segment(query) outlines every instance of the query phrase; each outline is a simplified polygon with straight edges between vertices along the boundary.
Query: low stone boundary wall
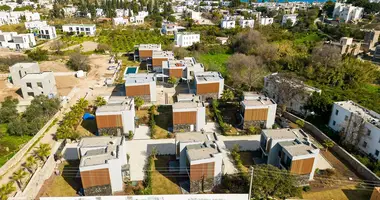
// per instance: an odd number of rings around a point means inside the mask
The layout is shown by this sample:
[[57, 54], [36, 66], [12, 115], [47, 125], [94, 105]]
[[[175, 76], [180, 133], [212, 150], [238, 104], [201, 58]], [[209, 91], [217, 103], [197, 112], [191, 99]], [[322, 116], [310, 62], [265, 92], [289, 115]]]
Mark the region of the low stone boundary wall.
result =
[[[333, 141], [335, 143], [334, 147], [330, 148], [330, 151], [334, 152], [339, 158], [349, 164], [350, 167], [358, 174], [368, 181], [376, 181], [376, 182], [380, 181], [380, 178], [374, 173], [343, 148]], [[332, 141], [331, 139], [316, 127], [310, 123], [306, 121], [305, 121], [303, 129], [307, 130], [314, 137], [319, 141], [330, 140]], [[285, 114], [284, 112], [284, 117], [294, 122], [297, 120], [304, 120], [292, 114], [286, 112]]]

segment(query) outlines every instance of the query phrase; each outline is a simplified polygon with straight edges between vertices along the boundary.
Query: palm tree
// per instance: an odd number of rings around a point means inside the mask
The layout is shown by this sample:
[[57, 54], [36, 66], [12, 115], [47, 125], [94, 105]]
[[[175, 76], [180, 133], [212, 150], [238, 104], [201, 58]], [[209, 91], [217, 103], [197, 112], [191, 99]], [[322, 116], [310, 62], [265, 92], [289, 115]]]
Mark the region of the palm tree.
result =
[[41, 161], [45, 162], [45, 159], [49, 156], [51, 152], [51, 148], [49, 144], [45, 143], [41, 143], [40, 145], [35, 152], [36, 152], [36, 154], [41, 160]]
[[12, 182], [10, 182], [1, 186], [0, 189], [0, 200], [6, 200], [8, 195], [16, 191], [16, 187], [15, 189], [13, 182], [14, 184], [13, 180]]
[[95, 106], [98, 107], [105, 105], [106, 105], [107, 102], [106, 101], [103, 97], [99, 96], [98, 96], [94, 102]]
[[152, 149], [151, 154], [152, 158], [155, 159], [156, 159], [156, 157], [158, 153], [157, 147], [154, 146]]
[[88, 100], [83, 99], [85, 98], [81, 98], [77, 101], [77, 105], [81, 108], [84, 109], [88, 107], [89, 103]]
[[325, 139], [323, 144], [326, 148], [326, 150], [327, 152], [329, 147], [330, 148], [334, 147], [334, 145], [335, 145], [333, 141], [331, 140], [326, 139], [326, 141]]
[[137, 110], [139, 110], [141, 106], [145, 103], [143, 99], [140, 97], [136, 97], [134, 98], [135, 104], [135, 108], [136, 106]]
[[37, 169], [33, 166], [37, 166], [37, 161], [34, 156], [29, 156], [26, 161], [25, 163], [25, 167], [32, 173]]
[[23, 179], [25, 178], [27, 174], [23, 169], [19, 169], [19, 170], [13, 173], [12, 179], [17, 182], [18, 185], [21, 190], [21, 188], [23, 183], [22, 180]]

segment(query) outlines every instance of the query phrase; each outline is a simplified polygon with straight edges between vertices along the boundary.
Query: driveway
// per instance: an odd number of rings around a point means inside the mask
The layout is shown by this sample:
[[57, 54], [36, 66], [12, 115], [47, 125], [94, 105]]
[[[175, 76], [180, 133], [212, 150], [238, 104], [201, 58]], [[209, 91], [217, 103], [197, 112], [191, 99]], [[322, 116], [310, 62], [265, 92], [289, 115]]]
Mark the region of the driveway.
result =
[[316, 167], [317, 168], [321, 170], [330, 169], [328, 168], [333, 168], [333, 167], [321, 153], [319, 153], [317, 158], [317, 162]]
[[150, 139], [150, 131], [149, 127], [144, 125], [140, 125], [139, 128], [136, 128], [135, 133], [133, 139], [136, 140], [145, 140]]

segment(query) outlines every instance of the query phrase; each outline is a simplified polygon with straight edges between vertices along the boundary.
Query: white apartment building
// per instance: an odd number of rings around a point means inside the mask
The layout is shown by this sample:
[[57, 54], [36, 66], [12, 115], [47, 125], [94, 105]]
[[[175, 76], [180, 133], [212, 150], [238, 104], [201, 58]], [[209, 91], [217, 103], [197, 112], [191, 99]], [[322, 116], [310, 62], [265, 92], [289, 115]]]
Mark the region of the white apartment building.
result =
[[39, 28], [39, 33], [38, 37], [40, 38], [47, 39], [55, 39], [57, 36], [56, 30], [54, 26], [44, 26]]
[[147, 17], [149, 15], [148, 11], [139, 11], [137, 15], [138, 16], [142, 17], [143, 18]]
[[270, 164], [279, 168], [288, 170], [292, 174], [298, 175], [298, 178], [306, 180], [306, 181], [313, 180], [315, 171], [317, 165], [319, 152], [320, 151], [315, 145], [311, 143], [307, 134], [300, 129], [264, 129], [261, 133], [260, 144], [260, 148], [263, 154], [263, 158], [266, 159], [266, 164]]
[[126, 18], [121, 17], [117, 17], [112, 19], [113, 23], [115, 26], [122, 25], [127, 25], [129, 22], [130, 21]]
[[17, 86], [21, 86], [22, 83], [21, 82], [22, 77], [26, 76], [29, 73], [39, 73], [40, 71], [40, 69], [38, 63], [17, 63], [9, 67], [10, 74], [13, 85]]
[[24, 99], [28, 99], [36, 97], [34, 96], [44, 95], [48, 96], [50, 98], [56, 97], [58, 93], [57, 94], [57, 89], [55, 80], [53, 72], [41, 72], [37, 73], [28, 73], [20, 79], [21, 84], [21, 88], [22, 94]]
[[94, 24], [67, 24], [62, 26], [62, 31], [65, 32], [77, 34], [79, 34], [83, 33], [85, 35], [90, 36], [94, 36], [96, 32], [96, 25]]
[[177, 101], [172, 105], [173, 125], [173, 132], [184, 132], [202, 131], [206, 123], [206, 117], [205, 104], [201, 101], [200, 97], [192, 94], [178, 94], [177, 97]]
[[350, 4], [348, 4], [336, 2], [335, 5], [333, 13], [333, 18], [339, 19], [342, 22], [346, 22], [344, 23], [351, 22], [349, 21], [355, 22], [361, 19], [363, 15], [364, 11], [365, 10], [361, 7], [357, 7], [353, 6]]
[[6, 48], [18, 50], [26, 49], [30, 49], [34, 47], [36, 45], [36, 41], [34, 36], [32, 33], [26, 34], [18, 34], [15, 32], [0, 32], [0, 48]]
[[[294, 88], [304, 87], [304, 92], [297, 95], [291, 98], [290, 102], [287, 103], [287, 109], [293, 112], [297, 113], [301, 115], [307, 115], [308, 111], [304, 109], [304, 106], [313, 93], [316, 93], [321, 94], [322, 90], [307, 85], [303, 83], [302, 82], [303, 86], [295, 85], [294, 84]], [[293, 84], [292, 80], [285, 79], [281, 77], [278, 73], [274, 73], [265, 77], [264, 78], [264, 85], [263, 92], [271, 98], [276, 102], [280, 104], [281, 104], [279, 95], [281, 95], [280, 87], [279, 84], [280, 84], [284, 81], [288, 81], [289, 85], [293, 85]]]
[[129, 9], [117, 9], [115, 10], [116, 14], [116, 18], [122, 17], [126, 17], [129, 16], [129, 12], [132, 12], [131, 14], [133, 15], [133, 13], [132, 11], [129, 11]]
[[138, 96], [142, 98], [146, 102], [155, 102], [157, 101], [156, 86], [156, 77], [154, 73], [148, 74], [139, 73], [137, 74], [129, 74], [125, 75], [125, 93], [127, 97], [134, 97]]
[[261, 17], [260, 20], [260, 25], [264, 25], [264, 26], [273, 24], [274, 20], [274, 18], [266, 17]]
[[221, 28], [224, 29], [230, 29], [235, 28], [236, 22], [235, 20], [223, 19], [221, 22]]
[[106, 136], [100, 136], [96, 137], [86, 137], [82, 138], [77, 147], [80, 160], [79, 169], [85, 196], [102, 195], [112, 195], [113, 193], [123, 191], [124, 180], [127, 176], [128, 172], [126, 153], [126, 145], [124, 137]]
[[99, 8], [96, 8], [96, 17], [103, 17], [104, 16], [104, 12], [103, 9]]
[[21, 23], [19, 21], [19, 17], [15, 17], [11, 16], [10, 12], [6, 11], [0, 11], [0, 25], [15, 24]]
[[145, 24], [144, 23], [144, 18], [146, 17], [142, 16], [137, 15], [137, 16], [130, 17], [129, 19], [130, 23], [134, 24], [135, 25]]
[[47, 22], [45, 21], [31, 21], [23, 23], [25, 24], [25, 28], [29, 30], [32, 29], [39, 29], [40, 27], [47, 26]]
[[248, 129], [251, 126], [269, 129], [271, 129], [275, 122], [277, 104], [271, 99], [262, 94], [258, 93], [248, 92], [244, 92], [244, 99], [241, 103], [241, 109], [240, 116], [242, 120], [241, 124], [244, 129]]
[[284, 16], [283, 14], [281, 25], [286, 25], [289, 19], [291, 22], [291, 26], [294, 26], [296, 24], [297, 18], [297, 14], [285, 14]]
[[26, 21], [37, 21], [41, 20], [40, 15], [38, 12], [25, 12], [24, 14]]
[[194, 76], [195, 92], [196, 95], [202, 96], [202, 99], [206, 99], [211, 98], [216, 99], [220, 98], [223, 92], [224, 88], [224, 79], [220, 73], [220, 72], [207, 71], [205, 72], [194, 72]]
[[65, 16], [73, 16], [77, 11], [77, 7], [72, 5], [68, 5], [63, 8], [63, 9]]
[[187, 9], [187, 11], [190, 15], [190, 18], [194, 20], [195, 21], [201, 20], [202, 19], [201, 16], [201, 12], [197, 12], [193, 10]]
[[98, 107], [95, 114], [98, 131], [99, 135], [105, 135], [103, 134], [119, 136], [123, 135], [127, 136], [131, 130], [133, 134], [135, 130], [135, 107], [134, 100], [135, 99], [121, 96], [111, 96], [106, 105]]
[[178, 24], [172, 23], [165, 23], [165, 21], [162, 25], [161, 32], [162, 34], [169, 35], [173, 35], [179, 31], [184, 30], [186, 30], [186, 28], [181, 26], [176, 25]]
[[250, 19], [240, 19], [239, 21], [239, 25], [243, 28], [254, 28], [254, 21], [256, 20]]
[[191, 46], [195, 43], [201, 42], [200, 41], [200, 34], [188, 32], [177, 32], [179, 33], [175, 33], [175, 46], [180, 47], [187, 47]]
[[344, 142], [348, 144], [355, 145], [358, 149], [367, 154], [370, 155], [379, 161], [380, 143], [380, 114], [377, 113], [371, 110], [369, 110], [357, 104], [352, 101], [342, 101], [340, 102], [335, 102], [333, 106], [331, 116], [330, 115], [329, 127], [338, 132], [339, 132]]

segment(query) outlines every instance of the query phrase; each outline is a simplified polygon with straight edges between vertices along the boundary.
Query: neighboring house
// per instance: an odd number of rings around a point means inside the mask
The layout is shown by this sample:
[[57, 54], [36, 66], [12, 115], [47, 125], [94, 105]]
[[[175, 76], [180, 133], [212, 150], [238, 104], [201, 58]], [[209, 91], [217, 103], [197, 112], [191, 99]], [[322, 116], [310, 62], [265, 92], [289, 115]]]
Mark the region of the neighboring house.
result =
[[99, 8], [96, 8], [96, 17], [103, 17], [104, 16], [104, 12], [103, 9]]
[[216, 39], [221, 43], [219, 44], [226, 45], [228, 41], [228, 37], [216, 37]]
[[40, 18], [40, 14], [37, 12], [25, 12], [24, 15], [27, 22], [32, 21], [38, 21], [42, 18]]
[[94, 36], [96, 32], [96, 25], [94, 24], [67, 24], [62, 26], [62, 31], [65, 32], [77, 34], [83, 34], [89, 36]]
[[48, 39], [55, 39], [57, 36], [56, 30], [54, 26], [44, 26], [39, 28], [39, 32], [38, 36], [39, 38]]
[[21, 86], [22, 84], [21, 79], [29, 73], [39, 73], [40, 71], [40, 69], [38, 64], [37, 62], [35, 63], [17, 63], [13, 65], [10, 67], [9, 68], [11, 79], [12, 82], [14, 86]]
[[124, 182], [129, 174], [126, 155], [126, 143], [124, 137], [106, 136], [100, 136], [98, 137], [86, 137], [82, 138], [78, 145], [78, 152], [80, 159], [79, 170], [83, 189], [86, 196], [101, 195], [112, 195], [113, 193], [123, 191]]
[[206, 123], [206, 119], [205, 104], [201, 100], [199, 96], [195, 96], [192, 94], [180, 94], [176, 96], [178, 101], [172, 105], [173, 127], [173, 132], [201, 131], [204, 127]]
[[141, 62], [144, 61], [148, 61], [152, 59], [153, 52], [156, 51], [161, 51], [161, 44], [138, 44], [140, 45], [135, 45], [135, 49], [134, 58], [135, 62], [137, 60]]
[[68, 5], [64, 7], [63, 6], [64, 15], [68, 17], [73, 16], [77, 11], [77, 7], [72, 5]]
[[205, 191], [209, 191], [215, 186], [220, 184], [221, 182], [224, 166], [222, 157], [222, 153], [215, 142], [218, 140], [216, 134], [214, 133], [190, 132], [192, 133], [177, 133], [175, 141], [176, 149], [176, 158], [179, 159], [179, 169], [180, 169], [179, 173], [188, 175], [190, 183], [190, 193], [196, 193]]
[[173, 60], [174, 60], [174, 53], [171, 51], [153, 51], [152, 55], [152, 59], [150, 64], [148, 61], [147, 66], [152, 66], [153, 70], [153, 71], [158, 72], [162, 72], [162, 66], [164, 61]]
[[144, 23], [144, 21], [145, 17], [143, 16], [142, 16], [136, 15], [138, 16], [133, 16], [129, 18], [130, 23], [134, 24], [135, 25], [139, 25]]
[[341, 39], [340, 37], [340, 42], [325, 41], [325, 45], [329, 45], [337, 47], [340, 49], [340, 52], [343, 56], [343, 54], [347, 54], [355, 56], [361, 52], [360, 50], [361, 46], [361, 42], [355, 42], [354, 43], [353, 38], [346, 37], [342, 37]]
[[29, 30], [32, 29], [38, 29], [38, 31], [40, 27], [42, 27], [47, 26], [47, 22], [45, 21], [32, 21], [28, 22], [23, 23], [25, 24], [25, 28]]
[[220, 73], [221, 72], [216, 72], [208, 71], [206, 72], [194, 72], [194, 76], [195, 76], [194, 80], [195, 88], [196, 91], [195, 94], [201, 96], [203, 101], [209, 98], [217, 99], [220, 98], [223, 92], [224, 88], [224, 79]]
[[21, 85], [21, 91], [24, 99], [33, 98], [36, 96], [42, 95], [46, 95], [50, 98], [57, 97], [58, 94], [57, 91], [56, 83], [53, 72], [41, 72], [37, 73], [28, 73], [20, 79]]
[[130, 130], [133, 134], [135, 130], [135, 107], [134, 100], [135, 99], [121, 96], [112, 96], [106, 105], [98, 107], [95, 114], [98, 131], [99, 136], [105, 134], [110, 135], [119, 136], [123, 135], [128, 136]]
[[379, 61], [380, 59], [380, 45], [377, 45], [374, 51], [373, 56], [373, 60], [375, 61]]
[[179, 31], [186, 30], [186, 28], [173, 23], [163, 23], [162, 25], [161, 32], [162, 34], [169, 35], [173, 35]]
[[313, 180], [317, 162], [318, 160], [318, 155], [320, 150], [313, 144], [310, 141], [307, 134], [300, 129], [266, 129], [261, 132], [260, 144], [260, 148], [262, 152], [266, 164], [270, 164], [279, 168], [288, 170], [292, 174], [298, 175], [297, 179], [305, 181]]
[[227, 19], [223, 19], [221, 22], [221, 28], [224, 29], [230, 29], [235, 28], [236, 21], [234, 20]]
[[242, 125], [245, 130], [251, 126], [262, 128], [266, 128], [270, 129], [274, 125], [276, 114], [277, 104], [271, 99], [262, 94], [258, 93], [248, 92], [244, 92], [244, 99], [241, 103], [241, 113], [240, 113], [242, 121]]
[[121, 17], [117, 17], [112, 19], [114, 25], [118, 26], [119, 25], [127, 25], [129, 22], [130, 21], [126, 18]]
[[162, 72], [164, 77], [169, 77], [182, 78], [186, 80], [190, 80], [193, 79], [194, 73], [195, 72], [204, 72], [204, 68], [203, 64], [199, 63], [196, 62], [195, 58], [191, 57], [186, 57], [182, 60], [173, 60], [163, 61], [162, 64]]
[[179, 32], [175, 34], [175, 46], [180, 47], [187, 47], [191, 46], [196, 43], [199, 43], [200, 41], [200, 34], [188, 32]]
[[377, 44], [379, 36], [380, 36], [380, 31], [378, 31], [371, 29], [373, 30], [365, 30], [364, 41], [362, 46], [365, 51], [373, 50]]
[[[115, 10], [116, 16], [117, 18], [121, 17], [125, 17], [129, 16], [129, 9], [117, 9]], [[131, 14], [133, 15], [132, 12]]]
[[197, 12], [193, 10], [187, 9], [187, 11], [190, 15], [190, 18], [194, 20], [195, 21], [201, 20], [202, 19], [201, 16], [201, 12]]
[[26, 49], [30, 49], [34, 47], [36, 45], [36, 41], [34, 36], [32, 33], [26, 34], [18, 34], [15, 32], [1, 32], [0, 30], [0, 48], [6, 48], [18, 50]]
[[289, 19], [291, 23], [291, 26], [294, 26], [296, 24], [297, 20], [297, 14], [285, 14], [284, 16], [283, 14], [281, 25], [286, 25], [288, 21]]
[[254, 28], [254, 21], [256, 20], [250, 19], [240, 19], [239, 21], [239, 25], [243, 28]]
[[138, 96], [142, 98], [146, 102], [156, 102], [156, 78], [155, 74], [147, 74], [140, 73], [136, 74], [129, 74], [125, 75], [125, 88], [126, 96], [129, 97], [134, 97]]
[[380, 156], [380, 148], [379, 144], [380, 140], [380, 114], [373, 111], [365, 108], [357, 104], [352, 101], [343, 101], [339, 102], [335, 102], [333, 105], [331, 116], [330, 115], [329, 127], [338, 132], [339, 132], [342, 139], [345, 143], [353, 145], [366, 154], [371, 156], [377, 160], [379, 160]]
[[264, 87], [263, 92], [269, 97], [279, 104], [281, 104], [279, 95], [281, 95], [281, 91], [279, 91], [281, 87], [279, 85], [284, 81], [288, 81], [288, 82], [290, 86], [294, 85], [294, 89], [295, 88], [303, 87], [304, 91], [297, 95], [292, 97], [290, 101], [286, 104], [287, 109], [298, 114], [302, 115], [306, 115], [308, 114], [307, 110], [303, 109], [309, 99], [313, 93], [316, 93], [321, 94], [322, 90], [307, 85], [303, 83], [302, 82], [302, 86], [291, 84], [294, 82], [291, 80], [285, 79], [281, 77], [278, 73], [274, 73], [265, 77], [264, 78]]
[[274, 20], [274, 18], [266, 17], [261, 17], [260, 20], [260, 25], [264, 25], [264, 26], [273, 24]]
[[362, 16], [363, 16], [364, 10], [362, 7], [356, 7], [351, 5], [353, 4], [348, 4], [336, 2], [335, 5], [333, 13], [333, 18], [338, 19], [339, 21], [347, 23], [348, 22], [356, 22], [360, 20], [361, 20]]

